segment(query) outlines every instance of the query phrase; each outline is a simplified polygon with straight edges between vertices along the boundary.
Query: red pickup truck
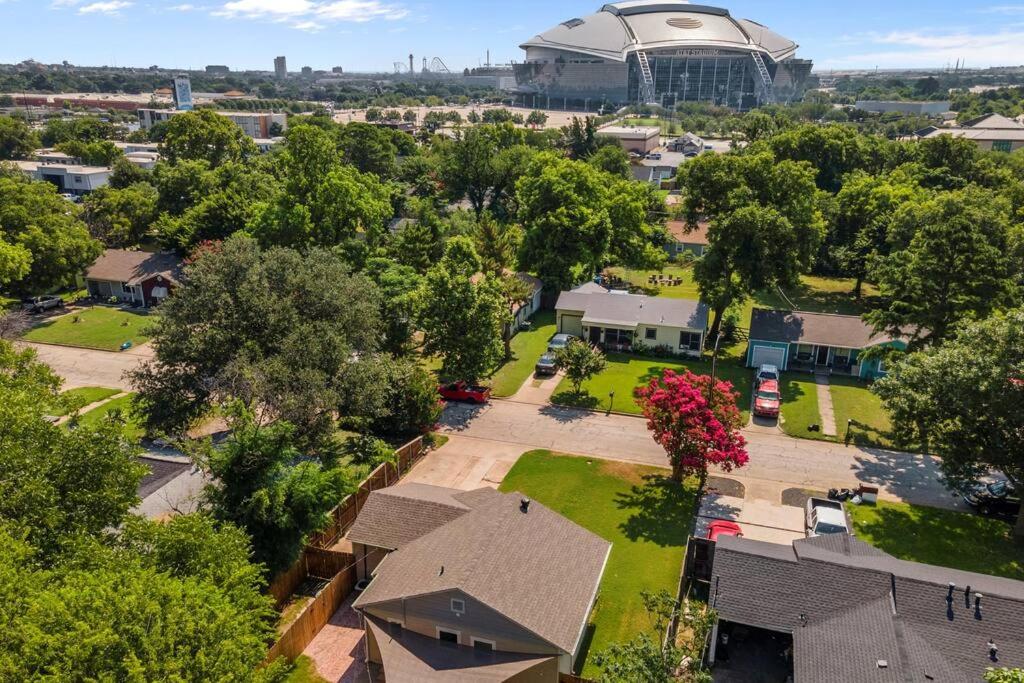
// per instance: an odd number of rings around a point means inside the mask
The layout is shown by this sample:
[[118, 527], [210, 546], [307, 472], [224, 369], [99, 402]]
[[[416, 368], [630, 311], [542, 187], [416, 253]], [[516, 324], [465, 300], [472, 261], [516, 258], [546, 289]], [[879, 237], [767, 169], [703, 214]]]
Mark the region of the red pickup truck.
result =
[[439, 386], [439, 393], [444, 400], [455, 401], [472, 402], [480, 404], [486, 403], [489, 399], [491, 394], [490, 388], [482, 386], [470, 385], [463, 381], [461, 381]]

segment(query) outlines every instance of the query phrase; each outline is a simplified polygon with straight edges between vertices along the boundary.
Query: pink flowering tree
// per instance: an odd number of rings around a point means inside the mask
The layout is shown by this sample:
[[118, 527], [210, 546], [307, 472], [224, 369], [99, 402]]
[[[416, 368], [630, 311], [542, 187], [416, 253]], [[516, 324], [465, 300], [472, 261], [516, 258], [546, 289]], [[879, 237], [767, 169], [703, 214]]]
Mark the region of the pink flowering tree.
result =
[[681, 482], [685, 476], [698, 475], [702, 490], [709, 466], [715, 465], [727, 472], [746, 464], [749, 458], [745, 448], [745, 440], [739, 432], [742, 421], [731, 383], [717, 380], [712, 389], [710, 376], [694, 374], [688, 370], [681, 374], [667, 369], [660, 377], [652, 378], [649, 384], [636, 390], [636, 397], [655, 439], [665, 450], [671, 463], [673, 480]]

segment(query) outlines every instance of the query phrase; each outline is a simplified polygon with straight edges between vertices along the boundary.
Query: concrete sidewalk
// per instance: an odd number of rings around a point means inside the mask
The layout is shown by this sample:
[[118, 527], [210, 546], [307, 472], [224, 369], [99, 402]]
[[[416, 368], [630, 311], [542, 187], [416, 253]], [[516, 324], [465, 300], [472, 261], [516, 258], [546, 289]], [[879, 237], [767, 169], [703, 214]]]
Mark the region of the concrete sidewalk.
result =
[[484, 442], [450, 433], [448, 442], [441, 447], [429, 453], [403, 478], [403, 482], [414, 482], [467, 490], [490, 486], [496, 488], [519, 457], [530, 448], [526, 446], [500, 442]]

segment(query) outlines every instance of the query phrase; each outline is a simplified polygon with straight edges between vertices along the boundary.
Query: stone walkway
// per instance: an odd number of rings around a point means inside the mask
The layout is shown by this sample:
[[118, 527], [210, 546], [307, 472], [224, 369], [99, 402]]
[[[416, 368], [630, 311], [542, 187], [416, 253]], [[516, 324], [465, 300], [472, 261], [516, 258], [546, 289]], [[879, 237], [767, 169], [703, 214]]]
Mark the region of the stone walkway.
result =
[[815, 378], [817, 393], [818, 405], [821, 422], [822, 434], [830, 436], [836, 436], [837, 432], [834, 414], [834, 409], [830, 389], [830, 384], [828, 376], [823, 374], [815, 374]]
[[553, 376], [540, 379], [531, 374], [513, 396], [506, 400], [537, 405], [547, 405], [550, 401], [551, 397], [564, 376], [563, 372], [558, 372]]
[[364, 632], [360, 625], [360, 618], [350, 605], [358, 594], [354, 592], [345, 601], [328, 622], [302, 653], [313, 660], [318, 674], [330, 683], [353, 683], [367, 680], [366, 668], [364, 660]]

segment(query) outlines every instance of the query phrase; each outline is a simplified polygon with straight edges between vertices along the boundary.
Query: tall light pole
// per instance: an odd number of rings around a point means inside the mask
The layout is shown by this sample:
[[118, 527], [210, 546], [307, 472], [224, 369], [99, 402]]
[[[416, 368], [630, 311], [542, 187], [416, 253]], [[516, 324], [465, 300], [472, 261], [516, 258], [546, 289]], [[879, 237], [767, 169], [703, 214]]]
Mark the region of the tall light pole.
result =
[[713, 349], [711, 373], [707, 399], [709, 408], [710, 409], [713, 404], [714, 388], [716, 379], [717, 359], [720, 344], [723, 335], [720, 329], [717, 335]]

